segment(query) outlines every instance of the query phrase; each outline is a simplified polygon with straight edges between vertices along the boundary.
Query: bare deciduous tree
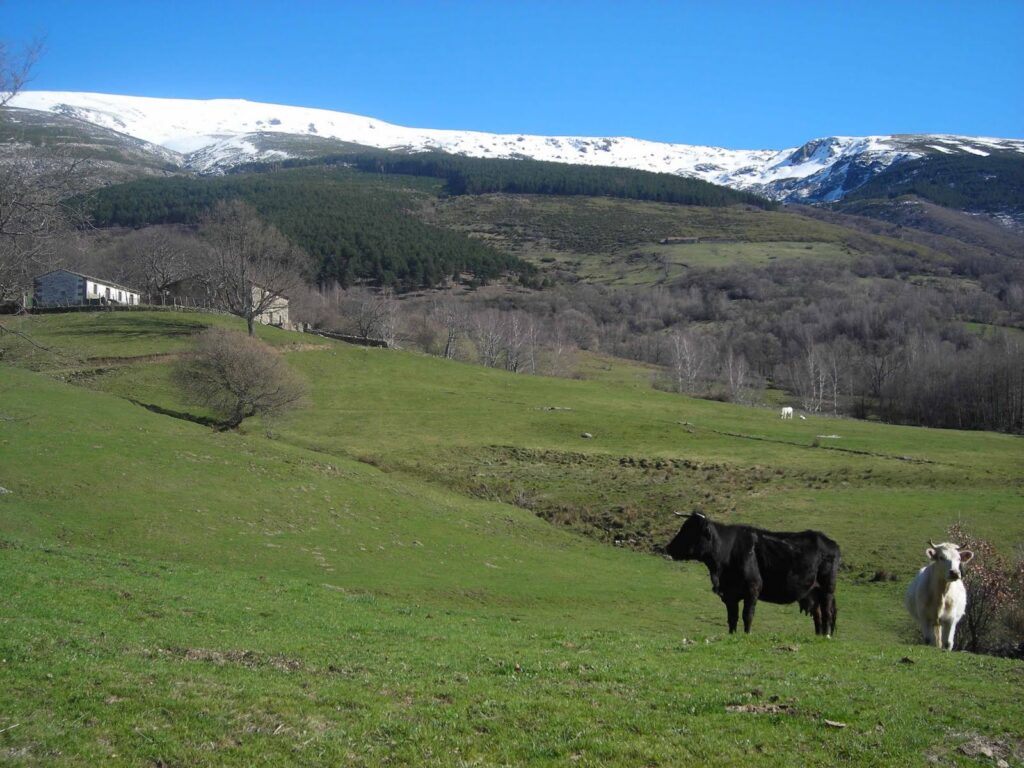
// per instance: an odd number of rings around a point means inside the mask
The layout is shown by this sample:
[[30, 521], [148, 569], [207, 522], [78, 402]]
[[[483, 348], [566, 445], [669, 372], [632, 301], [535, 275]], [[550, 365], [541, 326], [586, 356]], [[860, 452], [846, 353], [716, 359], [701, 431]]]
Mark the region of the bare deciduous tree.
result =
[[709, 359], [708, 344], [702, 335], [690, 331], [676, 330], [670, 336], [670, 343], [671, 363], [674, 376], [675, 389], [679, 392], [695, 393], [698, 389], [698, 382]]
[[400, 330], [400, 315], [398, 301], [390, 287], [386, 287], [381, 291], [380, 298], [381, 316], [380, 337], [390, 349], [398, 346], [398, 338]]
[[42, 53], [43, 47], [43, 40], [36, 40], [26, 46], [19, 52], [14, 51], [10, 44], [0, 40], [0, 107], [5, 106], [29, 81], [32, 69]]
[[181, 281], [197, 276], [202, 270], [203, 258], [201, 245], [194, 237], [165, 227], [149, 227], [129, 234], [118, 242], [115, 252], [115, 257], [126, 284], [139, 288], [147, 295], [147, 302], [164, 304], [169, 289]]
[[726, 351], [723, 363], [723, 370], [725, 374], [729, 397], [730, 401], [740, 403], [747, 402], [750, 373], [749, 366], [744, 356], [735, 352], [730, 345]]
[[479, 362], [488, 367], [497, 367], [501, 365], [504, 340], [503, 318], [498, 310], [490, 309], [475, 313], [471, 319], [470, 334], [476, 348]]
[[176, 383], [197, 402], [209, 408], [219, 416], [225, 429], [234, 429], [246, 418], [257, 415], [275, 416], [299, 405], [306, 396], [306, 386], [270, 347], [257, 339], [222, 329], [208, 329], [198, 337], [194, 350], [176, 364], [173, 375]]
[[[57, 157], [46, 160], [9, 159], [0, 168], [0, 302], [16, 300], [30, 288], [32, 276], [51, 268], [56, 264], [54, 241], [70, 230], [71, 212], [62, 201], [75, 192], [78, 179], [78, 163]], [[8, 103], [26, 83], [42, 49], [41, 43], [35, 42], [16, 54], [7, 43], [0, 41], [0, 108]]]
[[71, 214], [61, 202], [65, 197], [74, 192], [74, 165], [55, 168], [40, 168], [23, 161], [10, 161], [0, 168], [0, 301], [14, 300], [30, 288], [32, 276], [53, 268], [58, 262], [55, 246], [58, 240], [71, 231]]
[[246, 320], [249, 336], [254, 335], [254, 325], [257, 318], [288, 292], [302, 285], [304, 272], [309, 266], [308, 256], [292, 244], [273, 226], [264, 222], [252, 206], [237, 200], [220, 202], [201, 223], [201, 233], [212, 247], [202, 277], [219, 303], [228, 311]]
[[432, 316], [438, 319], [444, 330], [445, 338], [443, 357], [447, 359], [454, 359], [457, 351], [458, 339], [465, 330], [467, 322], [465, 310], [462, 305], [452, 300], [438, 301], [433, 304], [431, 312]]
[[382, 340], [391, 348], [397, 344], [400, 328], [400, 315], [398, 303], [390, 287], [379, 291], [367, 288], [355, 288], [344, 291], [338, 302], [339, 310], [348, 330], [363, 340]]

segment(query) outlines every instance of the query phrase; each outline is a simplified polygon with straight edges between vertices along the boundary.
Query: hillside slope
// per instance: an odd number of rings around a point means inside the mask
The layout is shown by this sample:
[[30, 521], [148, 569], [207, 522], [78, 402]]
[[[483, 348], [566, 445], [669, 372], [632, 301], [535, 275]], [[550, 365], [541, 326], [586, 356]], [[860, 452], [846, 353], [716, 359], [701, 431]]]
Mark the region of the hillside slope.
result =
[[[1013, 759], [1022, 670], [1018, 663], [912, 646], [897, 584], [869, 582], [860, 569], [888, 566], [907, 579], [925, 542], [958, 516], [1007, 545], [1024, 534], [1018, 511], [1022, 456], [1011, 437], [881, 427], [824, 419], [783, 425], [770, 413], [603, 384], [515, 376], [399, 352], [353, 348], [268, 329], [261, 332], [314, 386], [311, 410], [276, 425], [250, 423], [241, 434], [217, 432], [135, 406], [117, 394], [182, 407], [167, 381], [167, 367], [198, 327], [234, 320], [164, 313], [98, 313], [7, 320], [41, 346], [5, 333], [0, 396], [0, 445], [5, 493], [0, 494], [0, 570], [6, 590], [0, 637], [0, 752], [7, 761], [49, 765], [130, 764], [248, 765], [299, 762], [357, 765], [556, 764], [604, 765], [673, 764], [682, 759], [744, 765], [753, 750], [762, 763], [905, 765], [950, 758], [964, 744], [982, 743]], [[743, 470], [779, 478], [734, 485], [719, 517], [792, 527], [814, 524], [839, 538], [847, 561], [839, 591], [840, 635], [818, 642], [796, 608], [761, 605], [751, 637], [723, 638], [724, 614], [701, 568], [600, 544], [548, 525], [527, 510], [499, 502], [501, 485], [596, 505], [618, 482], [622, 455], [634, 458], [645, 474], [634, 500], [644, 515], [641, 485], [690, 493]], [[962, 694], [936, 699], [933, 680], [955, 675]], [[839, 451], [814, 446], [813, 435], [827, 430], [839, 433]], [[670, 525], [672, 505], [651, 509]], [[673, 472], [665, 460], [690, 461]]]

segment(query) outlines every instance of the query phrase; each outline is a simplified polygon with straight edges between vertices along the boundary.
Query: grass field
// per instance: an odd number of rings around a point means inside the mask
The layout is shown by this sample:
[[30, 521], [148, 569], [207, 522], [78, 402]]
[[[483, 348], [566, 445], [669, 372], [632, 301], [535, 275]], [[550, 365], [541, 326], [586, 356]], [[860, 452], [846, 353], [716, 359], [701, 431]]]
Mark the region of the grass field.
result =
[[[126, 397], [176, 410], [191, 408], [168, 385], [169, 365], [203, 323], [241, 326], [229, 319], [195, 315], [104, 313], [4, 320], [47, 350], [6, 333], [0, 340], [0, 528], [0, 762], [15, 765], [682, 765], [983, 765], [1024, 760], [1021, 663], [960, 653], [946, 654], [915, 644], [901, 605], [902, 588], [922, 559], [924, 545], [959, 517], [1008, 551], [1024, 539], [1022, 442], [1002, 435], [902, 428], [823, 418], [781, 423], [775, 412], [693, 400], [635, 385], [636, 371], [591, 359], [595, 380], [572, 381], [515, 375], [396, 351], [356, 348], [267, 328], [260, 331], [312, 384], [311, 407], [275, 423], [247, 422], [240, 433], [221, 433], [131, 404]], [[700, 565], [671, 563], [649, 552], [675, 525], [671, 512], [696, 506], [722, 519], [827, 531], [843, 546], [838, 636], [820, 640], [794, 606], [760, 605], [751, 636], [727, 637], [724, 612]], [[895, 573], [898, 581], [870, 581], [877, 568]], [[613, 531], [637, 543], [610, 546]]]

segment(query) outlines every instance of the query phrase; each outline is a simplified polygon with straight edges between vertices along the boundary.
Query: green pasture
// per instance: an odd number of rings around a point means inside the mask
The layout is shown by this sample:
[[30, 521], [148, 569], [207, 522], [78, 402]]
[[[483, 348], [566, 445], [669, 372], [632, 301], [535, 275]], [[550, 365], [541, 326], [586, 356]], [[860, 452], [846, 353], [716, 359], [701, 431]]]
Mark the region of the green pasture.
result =
[[[775, 411], [694, 400], [636, 385], [632, 373], [595, 358], [596, 381], [520, 376], [398, 351], [359, 348], [262, 328], [311, 386], [311, 406], [277, 422], [247, 422], [240, 432], [222, 433], [132, 404], [127, 398], [173, 410], [191, 409], [169, 385], [169, 365], [203, 323], [242, 325], [229, 318], [163, 313], [99, 313], [4, 320], [46, 349], [7, 333], [0, 340], [0, 706], [0, 763], [15, 765], [595, 765], [985, 765], [982, 751], [1019, 765], [1022, 667], [1018, 662], [934, 650], [915, 644], [901, 605], [902, 587], [921, 561], [924, 544], [959, 518], [1009, 551], [1024, 538], [1021, 442], [1012, 436], [903, 428], [821, 417], [782, 422]], [[670, 563], [652, 551], [676, 526], [671, 511], [699, 507], [722, 519], [828, 531], [844, 548], [838, 635], [820, 640], [794, 606], [759, 605], [752, 636], [731, 637], [702, 565]], [[633, 537], [616, 547], [611, 531]], [[880, 568], [897, 580], [871, 580]]]

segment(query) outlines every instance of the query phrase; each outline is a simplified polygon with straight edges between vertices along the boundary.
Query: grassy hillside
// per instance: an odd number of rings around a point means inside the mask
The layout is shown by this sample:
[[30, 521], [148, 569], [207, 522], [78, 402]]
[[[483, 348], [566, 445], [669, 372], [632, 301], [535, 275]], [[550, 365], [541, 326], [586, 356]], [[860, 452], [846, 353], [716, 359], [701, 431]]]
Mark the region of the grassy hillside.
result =
[[[241, 433], [220, 433], [133, 405], [120, 396], [185, 409], [167, 383], [167, 367], [198, 325], [235, 321], [198, 315], [105, 313], [6, 319], [4, 324], [32, 337], [45, 351], [9, 334], [0, 336], [0, 548], [5, 597], [0, 618], [0, 754], [8, 764], [310, 765], [543, 765], [812, 764], [970, 764], [979, 744], [1012, 761], [1024, 757], [1019, 736], [1021, 664], [915, 646], [901, 608], [902, 586], [919, 562], [924, 542], [959, 517], [1007, 547], [1023, 538], [1020, 440], [998, 435], [905, 429], [826, 419], [782, 423], [775, 414], [641, 390], [628, 381], [573, 381], [517, 376], [395, 351], [356, 348], [265, 328], [260, 331], [312, 383], [312, 407], [283, 422], [247, 424]], [[724, 608], [710, 592], [703, 567], [603, 544], [503, 502], [507, 497], [577, 511], [633, 504], [633, 521], [649, 520], [650, 542], [675, 525], [669, 511], [699, 503], [722, 519], [827, 530], [844, 548], [838, 635], [821, 641], [794, 607], [760, 605], [752, 637], [724, 637]], [[896, 572], [899, 582], [870, 582], [876, 567]], [[935, 695], [939, 680], [956, 680], [956, 695]], [[584, 519], [561, 520], [585, 531]]]
[[[568, 274], [588, 281], [628, 285], [649, 284], [676, 277], [698, 268], [772, 264], [776, 261], [799, 260], [850, 262], [862, 255], [883, 254], [905, 255], [934, 265], [947, 262], [946, 252], [926, 245], [900, 241], [888, 233], [868, 233], [790, 210], [767, 211], [743, 206], [714, 208], [600, 198], [580, 198], [525, 195], [479, 195], [444, 199], [425, 213], [429, 222], [464, 232], [499, 249], [516, 254], [550, 272]], [[701, 242], [690, 244], [663, 244], [659, 241], [672, 238], [698, 238]]]

